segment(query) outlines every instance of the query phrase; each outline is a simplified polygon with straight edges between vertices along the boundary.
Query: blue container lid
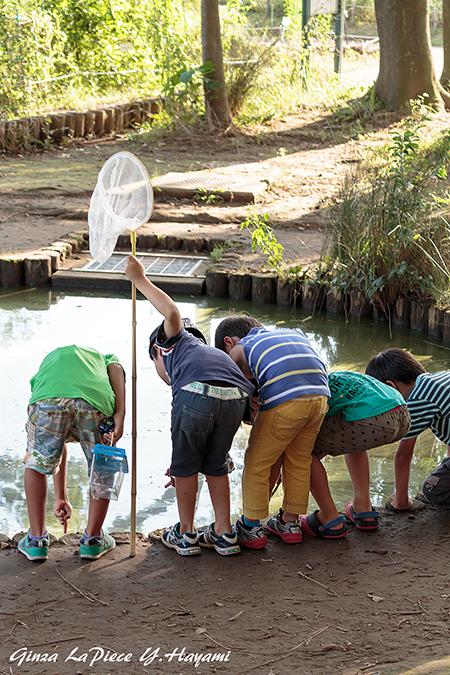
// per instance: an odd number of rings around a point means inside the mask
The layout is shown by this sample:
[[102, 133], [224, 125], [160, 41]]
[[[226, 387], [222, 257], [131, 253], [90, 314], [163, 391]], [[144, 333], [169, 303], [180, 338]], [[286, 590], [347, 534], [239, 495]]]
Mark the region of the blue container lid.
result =
[[124, 473], [128, 473], [128, 464], [125, 449], [112, 446], [108, 446], [97, 444], [91, 451], [91, 455], [100, 455], [124, 460], [122, 469]]

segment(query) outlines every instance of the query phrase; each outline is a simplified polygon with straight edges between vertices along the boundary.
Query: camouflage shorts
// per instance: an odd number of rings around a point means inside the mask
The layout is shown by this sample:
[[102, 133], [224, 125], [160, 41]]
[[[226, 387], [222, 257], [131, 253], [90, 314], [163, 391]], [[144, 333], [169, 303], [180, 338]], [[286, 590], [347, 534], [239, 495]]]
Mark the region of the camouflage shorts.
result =
[[92, 448], [101, 441], [98, 429], [99, 423], [106, 416], [82, 398], [50, 398], [39, 401], [28, 406], [28, 419], [25, 426], [28, 438], [27, 451], [23, 461], [26, 467], [47, 475], [53, 475], [58, 471], [65, 442], [79, 442], [90, 465]]

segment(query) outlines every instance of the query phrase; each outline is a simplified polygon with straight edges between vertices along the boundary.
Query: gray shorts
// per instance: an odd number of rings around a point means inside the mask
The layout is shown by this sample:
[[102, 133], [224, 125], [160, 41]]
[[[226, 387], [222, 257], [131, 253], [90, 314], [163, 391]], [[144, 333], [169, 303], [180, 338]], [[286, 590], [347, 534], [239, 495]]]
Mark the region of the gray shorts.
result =
[[386, 412], [366, 419], [354, 421], [346, 421], [341, 413], [334, 416], [325, 417], [314, 446], [313, 455], [320, 457], [327, 455], [338, 456], [343, 454], [359, 452], [368, 450], [398, 441], [406, 435], [410, 426], [410, 416], [406, 404], [405, 404]]
[[424, 482], [422, 486], [422, 493], [429, 502], [441, 508], [450, 510], [450, 457], [446, 457], [431, 473]]

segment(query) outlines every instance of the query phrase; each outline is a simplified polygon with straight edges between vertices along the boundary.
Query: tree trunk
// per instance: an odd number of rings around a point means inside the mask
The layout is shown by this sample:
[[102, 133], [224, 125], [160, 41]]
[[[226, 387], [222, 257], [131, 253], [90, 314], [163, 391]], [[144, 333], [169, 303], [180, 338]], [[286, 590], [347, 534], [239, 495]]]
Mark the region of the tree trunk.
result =
[[440, 80], [441, 85], [446, 89], [450, 89], [450, 0], [443, 0], [442, 9], [443, 39], [443, 54], [444, 52], [443, 68]]
[[375, 94], [387, 105], [395, 109], [403, 108], [411, 99], [427, 94], [426, 103], [438, 110], [442, 110], [444, 106], [450, 110], [450, 97], [437, 80], [432, 59], [429, 23], [429, 9], [428, 0], [375, 0], [375, 8], [380, 47], [380, 63], [379, 72], [375, 85]]
[[231, 122], [231, 118], [225, 84], [220, 26], [219, 7], [218, 0], [201, 0], [202, 51], [203, 63], [211, 62], [214, 66], [213, 72], [208, 76], [213, 82], [213, 88], [205, 84], [205, 99], [206, 119], [214, 126], [227, 128]]

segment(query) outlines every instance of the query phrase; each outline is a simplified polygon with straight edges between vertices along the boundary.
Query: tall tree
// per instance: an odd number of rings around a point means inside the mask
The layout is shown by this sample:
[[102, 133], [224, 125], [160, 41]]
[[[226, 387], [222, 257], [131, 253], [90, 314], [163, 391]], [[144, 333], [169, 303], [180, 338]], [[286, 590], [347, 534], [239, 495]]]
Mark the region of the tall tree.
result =
[[450, 0], [443, 0], [442, 5], [443, 42], [443, 52], [444, 56], [443, 63], [443, 68], [440, 80], [441, 85], [446, 89], [450, 89]]
[[219, 12], [219, 0], [201, 0], [201, 7], [202, 49], [203, 64], [212, 63], [211, 71], [208, 71], [205, 83], [205, 104], [207, 120], [214, 126], [227, 128], [231, 122], [231, 118], [225, 83]]
[[375, 0], [375, 10], [380, 46], [380, 63], [379, 72], [375, 85], [375, 93], [387, 105], [396, 109], [403, 107], [408, 101], [424, 94], [428, 95], [427, 102], [437, 110], [450, 109], [450, 96], [438, 81], [432, 60], [429, 24], [429, 9], [428, 0]]

